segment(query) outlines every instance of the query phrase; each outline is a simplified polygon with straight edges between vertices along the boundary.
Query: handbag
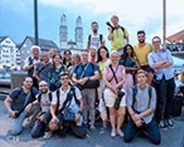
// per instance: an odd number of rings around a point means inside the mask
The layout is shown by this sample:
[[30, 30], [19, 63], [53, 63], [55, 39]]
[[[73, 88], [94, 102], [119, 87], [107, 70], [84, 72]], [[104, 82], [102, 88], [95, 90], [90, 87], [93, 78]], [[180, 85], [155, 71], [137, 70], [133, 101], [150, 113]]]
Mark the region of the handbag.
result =
[[[75, 118], [78, 113], [80, 109], [78, 104], [77, 99], [75, 95], [75, 92], [73, 88], [70, 88], [72, 89], [68, 92], [67, 97], [64, 103], [63, 102], [63, 107], [61, 111], [63, 110], [63, 119], [66, 121], [71, 121], [75, 120]], [[75, 104], [71, 104], [72, 100], [73, 96], [74, 97], [76, 102]], [[73, 92], [73, 95], [70, 93]]]
[[[81, 90], [85, 89], [86, 88], [91, 89], [98, 88], [100, 85], [99, 80], [89, 80], [83, 85], [77, 84], [77, 87]], [[89, 64], [90, 63], [88, 63], [83, 71], [83, 73], [81, 75], [80, 79], [82, 79], [84, 75]]]

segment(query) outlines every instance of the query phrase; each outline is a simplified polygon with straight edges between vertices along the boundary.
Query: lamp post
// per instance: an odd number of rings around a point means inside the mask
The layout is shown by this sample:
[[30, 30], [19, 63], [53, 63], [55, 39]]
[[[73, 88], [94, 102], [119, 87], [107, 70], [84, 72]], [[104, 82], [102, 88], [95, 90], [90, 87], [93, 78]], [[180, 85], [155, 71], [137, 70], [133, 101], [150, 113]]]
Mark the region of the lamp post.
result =
[[163, 44], [165, 47], [166, 43], [166, 0], [163, 0]]
[[34, 27], [35, 37], [34, 35], [35, 41], [35, 45], [39, 45], [38, 42], [38, 13], [37, 0], [34, 0]]

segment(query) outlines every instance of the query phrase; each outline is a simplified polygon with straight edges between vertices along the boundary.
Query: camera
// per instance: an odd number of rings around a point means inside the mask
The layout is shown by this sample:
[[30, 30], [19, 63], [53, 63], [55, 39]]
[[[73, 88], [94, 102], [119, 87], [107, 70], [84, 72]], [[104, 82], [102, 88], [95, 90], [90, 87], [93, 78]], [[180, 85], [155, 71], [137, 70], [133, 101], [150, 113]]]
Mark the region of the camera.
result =
[[111, 24], [110, 22], [106, 22], [106, 25], [112, 28], [113, 29], [114, 28]]

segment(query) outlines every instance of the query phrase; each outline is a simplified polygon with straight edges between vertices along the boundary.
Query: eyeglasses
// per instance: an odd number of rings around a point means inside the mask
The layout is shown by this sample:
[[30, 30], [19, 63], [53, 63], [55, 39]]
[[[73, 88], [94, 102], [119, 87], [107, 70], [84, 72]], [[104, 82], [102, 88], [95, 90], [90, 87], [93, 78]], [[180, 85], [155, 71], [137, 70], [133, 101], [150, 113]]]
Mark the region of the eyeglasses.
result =
[[67, 77], [65, 78], [59, 78], [62, 80], [68, 80], [70, 78]]

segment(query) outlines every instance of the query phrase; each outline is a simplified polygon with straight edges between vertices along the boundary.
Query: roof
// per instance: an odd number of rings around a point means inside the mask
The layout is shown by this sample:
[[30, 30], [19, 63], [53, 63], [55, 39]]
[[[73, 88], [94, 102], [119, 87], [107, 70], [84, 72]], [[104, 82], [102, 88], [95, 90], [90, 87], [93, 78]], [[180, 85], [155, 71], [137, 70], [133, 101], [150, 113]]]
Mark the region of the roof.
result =
[[0, 36], [0, 43], [8, 37], [9, 36]]
[[[44, 39], [40, 39], [39, 38], [38, 43], [41, 49], [45, 50], [49, 50], [49, 49], [53, 48], [57, 50], [59, 50], [58, 46], [51, 40]], [[28, 36], [27, 36], [21, 44], [19, 48], [21, 48], [27, 39], [29, 39], [32, 43], [34, 46], [35, 42], [35, 41], [34, 37]]]
[[181, 31], [172, 35], [168, 37], [167, 38], [168, 41], [171, 42], [180, 42], [180, 40], [184, 41], [184, 30]]

